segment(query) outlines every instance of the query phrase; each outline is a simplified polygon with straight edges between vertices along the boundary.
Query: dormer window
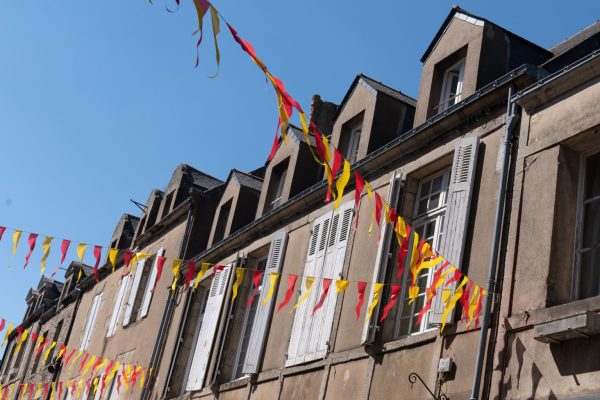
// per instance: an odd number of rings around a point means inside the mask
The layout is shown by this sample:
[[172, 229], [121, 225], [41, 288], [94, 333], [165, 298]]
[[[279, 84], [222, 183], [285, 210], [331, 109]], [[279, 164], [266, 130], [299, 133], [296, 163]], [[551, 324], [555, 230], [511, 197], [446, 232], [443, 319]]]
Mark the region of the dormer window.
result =
[[282, 203], [283, 191], [284, 186], [288, 168], [289, 159], [286, 159], [273, 168], [271, 175], [266, 201], [265, 212], [271, 211], [276, 208]]
[[358, 116], [353, 118], [343, 126], [340, 141], [339, 147], [343, 155], [350, 163], [354, 163], [357, 159], [360, 140], [363, 122], [363, 115], [362, 113]]
[[464, 75], [465, 59], [463, 59], [453, 65], [444, 72], [440, 101], [437, 109], [438, 113], [444, 111], [461, 100], [462, 88], [463, 87]]

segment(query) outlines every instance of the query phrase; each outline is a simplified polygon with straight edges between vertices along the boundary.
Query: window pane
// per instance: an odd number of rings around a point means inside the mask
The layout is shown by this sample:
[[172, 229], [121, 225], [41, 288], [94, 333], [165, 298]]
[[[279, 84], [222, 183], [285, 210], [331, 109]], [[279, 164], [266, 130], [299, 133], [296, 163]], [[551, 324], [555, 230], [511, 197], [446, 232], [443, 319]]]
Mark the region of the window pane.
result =
[[427, 205], [428, 203], [427, 198], [426, 198], [419, 201], [418, 211], [418, 215], [424, 214], [427, 210]]
[[442, 189], [443, 180], [443, 176], [439, 176], [433, 180], [432, 188], [432, 192], [440, 192]]
[[587, 251], [581, 253], [581, 264], [579, 280], [579, 298], [582, 299], [599, 295], [600, 293], [600, 247], [593, 250]]
[[428, 181], [424, 183], [423, 183], [421, 187], [420, 197], [423, 198], [428, 196], [430, 192], [430, 187], [431, 183], [432, 182]]
[[589, 203], [585, 205], [584, 210], [583, 248], [589, 248], [594, 246], [600, 244], [600, 199]]
[[600, 195], [600, 153], [588, 158], [586, 164], [586, 171], [587, 175], [586, 180], [586, 194], [585, 198], [588, 199]]
[[438, 207], [439, 207], [440, 199], [440, 193], [437, 193], [430, 198], [430, 202], [429, 209], [434, 209]]

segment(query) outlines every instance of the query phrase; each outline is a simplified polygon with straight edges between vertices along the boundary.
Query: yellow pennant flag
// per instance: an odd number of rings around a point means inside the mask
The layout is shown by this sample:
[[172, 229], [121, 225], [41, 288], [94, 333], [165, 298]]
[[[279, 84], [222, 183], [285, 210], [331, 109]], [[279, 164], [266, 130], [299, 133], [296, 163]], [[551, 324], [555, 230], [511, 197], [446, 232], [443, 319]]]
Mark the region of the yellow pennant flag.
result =
[[20, 394], [20, 398], [21, 400], [25, 398], [24, 397], [27, 391], [27, 389], [29, 385], [30, 384], [24, 384], [22, 387], [21, 393]]
[[9, 323], [8, 327], [1, 345], [0, 346], [1, 347], [3, 347], [8, 341], [8, 339], [12, 331], [13, 331], [14, 325], [13, 323]]
[[9, 389], [9, 393], [8, 397], [9, 399], [12, 398], [13, 392], [14, 392], [15, 384], [10, 384]]
[[80, 379], [77, 386], [77, 397], [81, 398], [81, 393], [83, 385], [83, 381], [84, 380]]
[[44, 355], [44, 358], [42, 364], [45, 366], [50, 353], [52, 350], [56, 345], [56, 341], [53, 341], [49, 347], [46, 351]]
[[446, 321], [448, 314], [455, 308], [456, 302], [461, 298], [463, 291], [463, 287], [468, 283], [468, 278], [465, 276], [459, 285], [456, 289], [454, 294], [446, 305], [441, 317], [442, 321], [441, 332], [445, 327]]
[[13, 255], [16, 253], [19, 241], [21, 237], [22, 233], [23, 232], [19, 230], [15, 230], [13, 234], [13, 248], [12, 253]]
[[172, 266], [173, 276], [173, 281], [171, 287], [173, 296], [175, 293], [176, 286], [179, 275], [181, 265], [183, 260], [179, 259], [174, 259], [173, 262]]
[[39, 399], [41, 397], [42, 387], [42, 383], [38, 383], [36, 393], [34, 397], [34, 398]]
[[50, 400], [53, 400], [55, 391], [56, 389], [56, 382], [51, 382], [51, 393]]
[[106, 384], [107, 386], [114, 377], [117, 371], [119, 370], [120, 366], [121, 366], [119, 361], [117, 361], [114, 366], [113, 368], [108, 375], [106, 380]]
[[397, 220], [396, 231], [397, 235], [401, 238], [403, 238], [407, 236], [407, 229], [406, 224], [404, 220], [401, 216], [398, 216]]
[[112, 271], [114, 274], [116, 265], [116, 260], [118, 255], [119, 249], [110, 248], [109, 251], [108, 257], [112, 267]]
[[108, 363], [108, 359], [106, 358], [104, 358], [102, 362], [97, 366], [96, 366], [92, 372], [93, 375], [96, 371], [103, 369], [102, 368]]
[[141, 375], [140, 373], [139, 389], [142, 391], [145, 380], [145, 370], [142, 370]]
[[209, 269], [211, 264], [207, 263], [202, 263], [201, 266], [201, 268], [197, 275], [195, 279], [194, 285], [194, 289], [196, 289], [200, 282], [202, 278], [206, 273], [208, 269]]
[[96, 394], [98, 388], [99, 378], [100, 377], [95, 377], [93, 381], [93, 394]]
[[237, 296], [239, 287], [242, 285], [245, 273], [245, 269], [243, 268], [237, 268], [235, 272], [236, 276], [236, 280], [233, 286], [233, 291], [232, 302]]
[[87, 244], [83, 243], [79, 243], [76, 248], [77, 254], [81, 263], [83, 263], [83, 260], [87, 246]]
[[67, 347], [65, 344], [64, 346], [62, 346], [58, 354], [55, 359], [55, 361], [58, 361], [63, 356], [66, 351]]
[[129, 381], [132, 373], [131, 369], [131, 365], [127, 365], [127, 366], [124, 372], [124, 377], [125, 379], [123, 381], [125, 385], [125, 391], [126, 393], [129, 389]]
[[344, 160], [343, 170], [341, 176], [337, 179], [336, 183], [336, 187], [338, 194], [336, 199], [334, 202], [334, 210], [338, 207], [341, 202], [344, 190], [350, 178], [350, 164], [348, 160]]
[[83, 371], [82, 376], [85, 376], [89, 370], [89, 369], [94, 363], [96, 359], [96, 357], [97, 356], [93, 355], [92, 356], [86, 365]]
[[217, 11], [212, 5], [209, 6], [211, 14], [212, 26], [214, 40], [216, 56], [216, 61], [218, 67], [220, 63], [220, 52], [219, 50], [217, 36], [220, 32], [220, 22]]
[[477, 306], [480, 294], [480, 287], [476, 285], [475, 286], [472, 296], [470, 300], [469, 305], [467, 312], [467, 315], [468, 319], [466, 327], [468, 329], [473, 321], [473, 319]]
[[28, 336], [29, 332], [27, 329], [23, 331], [16, 347], [14, 351], [14, 353], [18, 353], [21, 348], [22, 345], [26, 340]]
[[47, 236], [43, 239], [42, 247], [43, 249], [43, 255], [41, 259], [41, 272], [40, 270], [41, 275], [43, 275], [45, 270], [46, 265], [46, 261], [49, 255], [51, 244], [53, 240], [53, 237]]
[[347, 280], [336, 280], [335, 284], [336, 288], [336, 295], [346, 290], [349, 285], [349, 281]]
[[71, 372], [73, 365], [75, 365], [78, 358], [80, 358], [83, 353], [82, 351], [78, 351], [77, 355], [74, 358], [71, 362], [70, 366], [69, 367], [69, 372]]
[[267, 303], [273, 295], [274, 293], [277, 282], [280, 276], [280, 273], [272, 272], [269, 277], [270, 283], [269, 289], [267, 294], [263, 300], [262, 304], [263, 306], [267, 304]]
[[306, 289], [304, 294], [303, 295], [294, 306], [290, 312], [290, 313], [297, 308], [303, 302], [309, 297], [315, 278], [313, 277], [307, 276], [305, 279], [305, 285]]
[[375, 308], [379, 302], [381, 298], [382, 291], [384, 286], [384, 284], [380, 283], [375, 283], [373, 284], [374, 292], [373, 299], [369, 307], [366, 319], [366, 323], [367, 325], [369, 321]]

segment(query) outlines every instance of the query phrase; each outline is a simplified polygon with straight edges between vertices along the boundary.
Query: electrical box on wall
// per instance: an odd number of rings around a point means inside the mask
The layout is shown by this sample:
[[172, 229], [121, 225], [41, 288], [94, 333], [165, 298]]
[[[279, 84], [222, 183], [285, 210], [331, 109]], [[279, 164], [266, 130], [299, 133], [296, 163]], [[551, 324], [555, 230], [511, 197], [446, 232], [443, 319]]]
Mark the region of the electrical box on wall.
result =
[[439, 361], [438, 368], [438, 372], [441, 373], [447, 373], [451, 371], [453, 366], [453, 361], [451, 357], [442, 357]]

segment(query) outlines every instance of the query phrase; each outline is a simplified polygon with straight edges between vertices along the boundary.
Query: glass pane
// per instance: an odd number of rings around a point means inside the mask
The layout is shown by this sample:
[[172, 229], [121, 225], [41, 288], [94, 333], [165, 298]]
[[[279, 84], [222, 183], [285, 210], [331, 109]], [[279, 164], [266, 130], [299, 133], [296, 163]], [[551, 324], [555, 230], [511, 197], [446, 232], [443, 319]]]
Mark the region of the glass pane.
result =
[[434, 179], [432, 186], [432, 192], [440, 192], [442, 188], [443, 180], [443, 175]]
[[581, 253], [581, 264], [579, 280], [579, 298], [582, 299], [599, 295], [600, 293], [600, 248], [599, 248]]
[[410, 320], [408, 319], [403, 319], [400, 321], [399, 334], [401, 336], [405, 336], [409, 334], [410, 334]]
[[429, 209], [431, 210], [436, 208], [439, 207], [440, 199], [440, 193], [438, 193], [436, 194], [431, 196], [430, 200]]
[[600, 244], [600, 199], [589, 203], [585, 205], [584, 210], [584, 222], [583, 237], [582, 248], [588, 248]]
[[430, 187], [431, 183], [432, 182], [428, 181], [424, 183], [423, 183], [421, 187], [420, 197], [423, 198], [428, 196], [430, 192]]
[[600, 153], [588, 158], [586, 164], [586, 199], [600, 195]]
[[420, 215], [424, 214], [427, 210], [427, 205], [428, 203], [427, 198], [426, 198], [419, 201], [418, 210], [418, 215]]

